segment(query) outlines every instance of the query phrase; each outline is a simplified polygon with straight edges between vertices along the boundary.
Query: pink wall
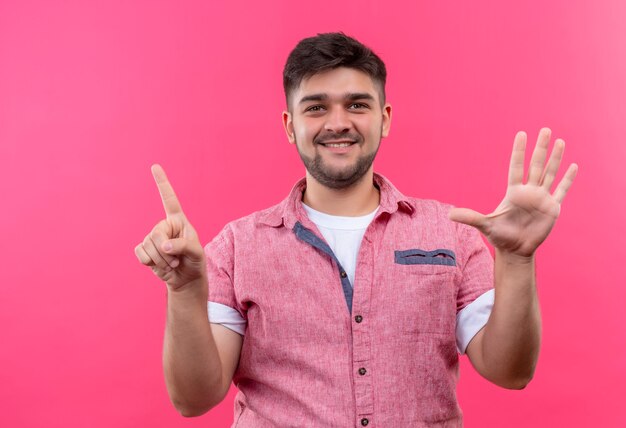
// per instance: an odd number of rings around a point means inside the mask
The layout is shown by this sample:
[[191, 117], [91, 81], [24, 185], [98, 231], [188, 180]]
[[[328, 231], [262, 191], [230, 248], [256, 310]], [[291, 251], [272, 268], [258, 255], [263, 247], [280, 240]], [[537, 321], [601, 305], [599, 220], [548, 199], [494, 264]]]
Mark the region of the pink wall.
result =
[[163, 381], [160, 358], [165, 310], [165, 287], [135, 259], [133, 248], [164, 214], [148, 167], [157, 161], [165, 166], [186, 211], [206, 243], [226, 222], [279, 201], [303, 173], [301, 162], [284, 136], [279, 116], [284, 105], [280, 74], [287, 54], [299, 39], [323, 31], [342, 30], [371, 45], [389, 65], [388, 97], [395, 109], [391, 135], [384, 143], [375, 166], [407, 194], [438, 199], [488, 212], [498, 204], [504, 192], [510, 147], [516, 130], [527, 130], [533, 141], [540, 126], [548, 126], [567, 143], [565, 163], [579, 162], [580, 173], [564, 204], [562, 216], [538, 255], [538, 276], [544, 320], [544, 343], [535, 379], [525, 391], [501, 390], [478, 377], [464, 357], [459, 394], [468, 427], [626, 427], [622, 391], [626, 380], [626, 296], [623, 247], [626, 144], [626, 6], [619, 0], [592, 3], [572, 0], [511, 2], [484, 1], [422, 2], [344, 1], [250, 3], [149, 1], [60, 2], [0, 0], [0, 210], [2, 282], [0, 289], [0, 427], [228, 427], [232, 420], [232, 396], [201, 419], [183, 420], [169, 403]]

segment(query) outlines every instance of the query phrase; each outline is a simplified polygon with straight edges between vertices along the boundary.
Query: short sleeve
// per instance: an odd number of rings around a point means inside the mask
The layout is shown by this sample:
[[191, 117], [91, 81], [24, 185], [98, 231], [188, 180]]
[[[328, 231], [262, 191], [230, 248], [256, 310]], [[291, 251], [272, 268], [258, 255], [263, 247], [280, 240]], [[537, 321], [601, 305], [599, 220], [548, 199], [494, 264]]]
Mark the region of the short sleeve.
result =
[[234, 286], [234, 248], [232, 232], [228, 224], [211, 242], [204, 247], [206, 260], [208, 285], [208, 301], [218, 303], [232, 308], [238, 311], [245, 320], [246, 315], [237, 302]]
[[228, 306], [219, 303], [208, 301], [208, 312], [209, 322], [222, 325], [227, 328], [240, 334], [244, 336], [247, 322], [238, 311]]
[[459, 230], [458, 237], [458, 246], [461, 255], [460, 260], [462, 264], [460, 267], [461, 276], [458, 288], [457, 299], [457, 313], [467, 306], [486, 292], [494, 288], [494, 262], [487, 246], [483, 240], [479, 232], [473, 227], [458, 223]]
[[458, 223], [459, 239], [458, 244], [461, 256], [461, 276], [457, 296], [457, 324], [456, 331], [457, 347], [460, 353], [464, 354], [467, 346], [476, 333], [485, 325], [490, 315], [494, 299], [494, 262], [487, 246], [478, 231], [473, 227]]
[[494, 300], [494, 290], [492, 289], [483, 294], [457, 313], [456, 328], [456, 338], [458, 353], [464, 354], [469, 343], [473, 338], [487, 323], [492, 311]]

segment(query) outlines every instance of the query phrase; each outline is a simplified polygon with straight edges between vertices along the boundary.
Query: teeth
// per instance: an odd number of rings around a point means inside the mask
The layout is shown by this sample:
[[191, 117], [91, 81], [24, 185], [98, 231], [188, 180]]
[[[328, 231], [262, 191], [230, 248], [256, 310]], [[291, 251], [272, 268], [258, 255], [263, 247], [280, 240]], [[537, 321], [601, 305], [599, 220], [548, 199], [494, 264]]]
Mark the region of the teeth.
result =
[[337, 148], [347, 147], [351, 145], [351, 143], [340, 143], [336, 144], [324, 144], [328, 147], [332, 147]]

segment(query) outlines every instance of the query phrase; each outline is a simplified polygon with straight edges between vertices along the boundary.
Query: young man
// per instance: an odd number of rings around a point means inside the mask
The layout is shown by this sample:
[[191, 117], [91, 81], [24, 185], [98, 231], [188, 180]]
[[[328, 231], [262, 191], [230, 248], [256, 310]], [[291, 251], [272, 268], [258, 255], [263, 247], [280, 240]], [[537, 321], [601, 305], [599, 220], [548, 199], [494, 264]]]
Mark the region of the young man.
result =
[[[462, 415], [455, 396], [459, 353], [466, 352], [474, 367], [488, 380], [507, 388], [523, 388], [532, 378], [540, 346], [540, 315], [535, 283], [534, 254], [559, 215], [560, 205], [578, 170], [572, 164], [552, 195], [550, 189], [559, 167], [565, 143], [558, 139], [546, 165], [550, 131], [541, 129], [524, 184], [525, 133], [515, 136], [507, 194], [493, 213], [485, 215], [433, 201], [406, 197], [382, 176], [374, 173], [372, 164], [381, 141], [389, 133], [392, 109], [385, 99], [385, 65], [369, 48], [342, 34], [330, 33], [302, 40], [290, 54], [283, 75], [288, 110], [282, 114], [288, 140], [296, 146], [307, 173], [282, 203], [230, 223], [203, 249], [193, 228], [186, 219], [163, 170], [155, 164], [152, 169], [167, 215], [136, 248], [137, 257], [167, 283], [168, 303], [164, 353], [165, 379], [173, 403], [184, 416], [201, 415], [222, 401], [233, 381], [239, 390], [235, 402], [235, 427], [293, 426], [345, 427], [350, 426], [407, 427], [462, 426]], [[495, 246], [495, 265], [478, 231]]]

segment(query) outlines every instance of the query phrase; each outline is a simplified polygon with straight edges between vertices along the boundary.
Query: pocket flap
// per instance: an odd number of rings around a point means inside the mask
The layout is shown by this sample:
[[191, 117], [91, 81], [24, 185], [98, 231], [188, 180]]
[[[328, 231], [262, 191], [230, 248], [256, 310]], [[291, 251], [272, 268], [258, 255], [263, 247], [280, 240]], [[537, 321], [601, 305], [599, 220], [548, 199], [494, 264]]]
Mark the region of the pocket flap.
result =
[[395, 263], [399, 264], [408, 265], [424, 264], [429, 265], [439, 265], [456, 266], [456, 259], [453, 251], [446, 249], [437, 249], [430, 251], [419, 249], [412, 249], [400, 251], [396, 250], [394, 253]]

